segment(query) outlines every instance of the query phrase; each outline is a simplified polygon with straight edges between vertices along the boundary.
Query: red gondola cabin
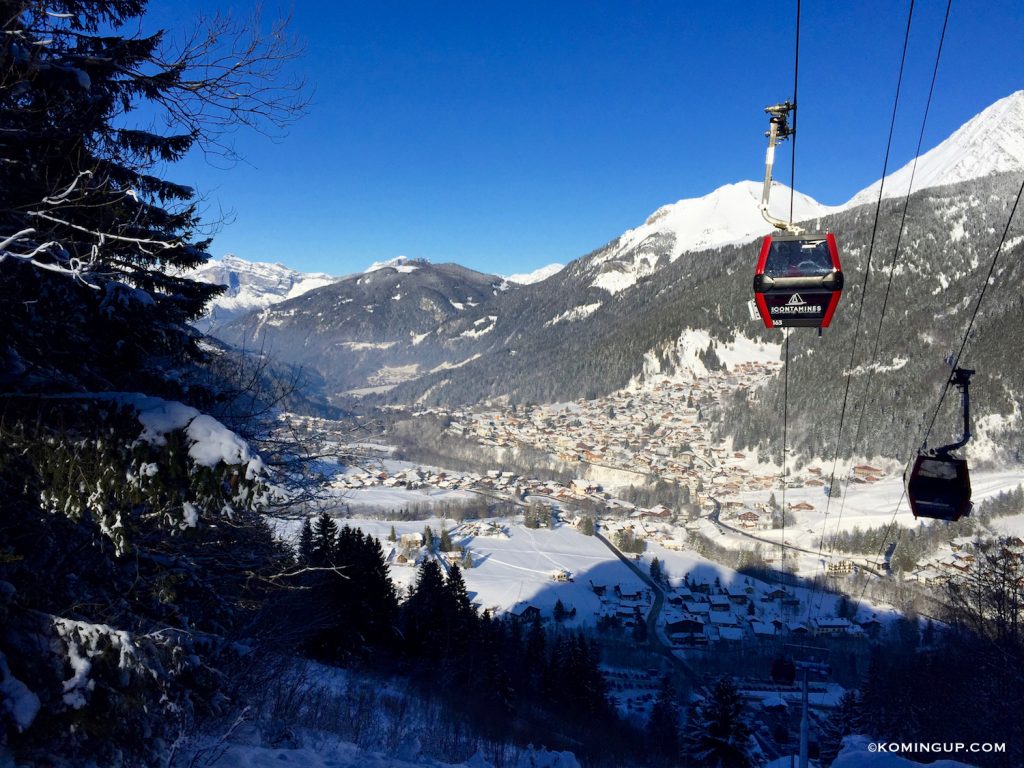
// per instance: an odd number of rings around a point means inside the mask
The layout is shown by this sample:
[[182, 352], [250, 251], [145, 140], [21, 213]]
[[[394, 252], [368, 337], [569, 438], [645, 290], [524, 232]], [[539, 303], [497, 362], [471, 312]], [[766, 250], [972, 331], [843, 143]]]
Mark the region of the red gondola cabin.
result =
[[764, 238], [756, 268], [754, 283], [755, 300], [760, 315], [767, 328], [790, 327], [828, 328], [839, 301], [844, 282], [835, 238], [832, 233], [809, 233], [800, 234], [774, 233]]

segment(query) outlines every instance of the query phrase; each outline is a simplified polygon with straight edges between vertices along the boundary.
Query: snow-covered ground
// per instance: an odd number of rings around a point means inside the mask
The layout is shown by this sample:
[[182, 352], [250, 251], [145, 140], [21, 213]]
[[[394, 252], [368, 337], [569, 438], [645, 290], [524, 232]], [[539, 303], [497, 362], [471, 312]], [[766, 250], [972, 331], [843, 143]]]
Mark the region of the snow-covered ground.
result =
[[[410, 745], [403, 755], [393, 756], [360, 748], [354, 744], [335, 738], [328, 734], [304, 733], [305, 738], [302, 746], [277, 747], [231, 742], [215, 764], [221, 768], [280, 768], [285, 765], [300, 768], [491, 768], [493, 764], [487, 760], [478, 752], [465, 761], [457, 763], [442, 762], [415, 754], [415, 745]], [[571, 753], [529, 748], [514, 762], [514, 768], [579, 768], [579, 763]]]
[[403, 488], [392, 488], [380, 486], [347, 490], [342, 501], [358, 513], [359, 509], [369, 507], [382, 510], [398, 510], [424, 505], [433, 506], [447, 502], [458, 503], [469, 501], [479, 496], [470, 491], [438, 489], [434, 488], [410, 490]]
[[1016, 536], [1024, 538], [1024, 514], [993, 519], [990, 526], [995, 532], [1001, 535], [1008, 536]]
[[[913, 527], [924, 522], [915, 520], [905, 498], [897, 505], [903, 494], [903, 480], [898, 477], [892, 477], [873, 483], [852, 483], [845, 488], [843, 497], [828, 499], [821, 487], [804, 487], [787, 489], [785, 499], [787, 505], [805, 502], [813, 506], [813, 510], [792, 512], [796, 522], [785, 529], [753, 531], [758, 537], [778, 542], [784, 540], [796, 546], [817, 550], [817, 541], [824, 533], [827, 542], [838, 530], [849, 531], [856, 527], [863, 529], [887, 526], [892, 522], [894, 513], [896, 522], [904, 527]], [[1024, 481], [1024, 468], [1000, 471], [972, 473], [971, 481], [975, 503], [1003, 492], [1013, 490]], [[741, 493], [737, 498], [750, 505], [767, 502], [771, 491]], [[775, 491], [776, 500], [781, 503], [781, 492]], [[720, 542], [727, 547], [726, 539]]]
[[[458, 526], [452, 521], [435, 518], [426, 521], [398, 522], [354, 518], [343, 521], [380, 539], [387, 553], [395, 546], [386, 540], [393, 525], [399, 538], [404, 534], [421, 533], [428, 524], [436, 535], [443, 525], [447, 526], [454, 545], [469, 548], [475, 567], [462, 571], [472, 600], [481, 607], [507, 611], [530, 604], [539, 608], [545, 617], [550, 617], [556, 602], [560, 599], [568, 612], [576, 608], [576, 618], [566, 621], [570, 624], [595, 624], [601, 602], [590, 586], [590, 581], [609, 586], [619, 584], [626, 591], [644, 588], [643, 583], [596, 538], [583, 535], [567, 524], [553, 529], [530, 529], [508, 519], [489, 519], [503, 532], [498, 535], [467, 535], [477, 520]], [[414, 583], [417, 568], [393, 564], [390, 574], [397, 585], [405, 586]], [[562, 571], [572, 574], [572, 582], [555, 582], [554, 575]]]

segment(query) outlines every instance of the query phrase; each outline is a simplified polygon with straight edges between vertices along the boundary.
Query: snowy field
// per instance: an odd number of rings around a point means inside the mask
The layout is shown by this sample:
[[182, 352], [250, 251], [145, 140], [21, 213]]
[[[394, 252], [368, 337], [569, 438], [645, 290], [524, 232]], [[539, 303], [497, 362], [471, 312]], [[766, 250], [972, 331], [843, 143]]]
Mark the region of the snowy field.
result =
[[993, 519], [989, 527], [999, 534], [1007, 536], [1016, 536], [1024, 538], [1024, 514]]
[[[387, 553], [395, 546], [386, 540], [393, 525], [399, 537], [404, 533], [421, 533], [428, 524], [436, 534], [446, 524], [456, 546], [469, 548], [475, 565], [463, 573], [472, 600], [484, 609], [489, 608], [504, 612], [528, 603], [539, 608], [545, 616], [550, 616], [557, 600], [561, 599], [567, 610], [577, 609], [577, 616], [569, 624], [593, 624], [601, 603], [590, 587], [589, 581], [610, 586], [616, 584], [630, 590], [643, 588], [643, 583], [596, 538], [585, 536], [566, 524], [554, 529], [529, 529], [508, 519], [491, 519], [504, 533], [499, 536], [475, 536], [465, 534], [470, 525], [457, 526], [453, 521], [434, 518], [425, 521], [395, 522], [354, 518], [342, 521], [380, 539]], [[414, 583], [417, 568], [393, 564], [391, 574], [396, 585], [405, 586]], [[566, 571], [573, 575], [573, 582], [556, 582], [553, 577], [558, 571]]]
[[479, 494], [464, 490], [428, 489], [411, 490], [404, 488], [392, 488], [381, 486], [346, 490], [340, 498], [341, 502], [356, 511], [360, 508], [371, 508], [383, 510], [400, 510], [425, 505], [434, 506], [443, 503], [456, 503], [460, 504], [479, 498]]
[[[797, 522], [785, 530], [785, 539], [793, 545], [813, 549], [823, 532], [830, 538], [838, 530], [849, 531], [856, 527], [864, 529], [888, 526], [899, 503], [895, 522], [906, 527], [913, 527], [917, 524], [904, 497], [899, 504], [903, 490], [902, 478], [893, 477], [875, 483], [851, 484], [844, 489], [844, 497], [828, 500], [821, 487], [794, 488], [787, 489], [785, 499], [787, 505], [805, 502], [814, 506], [814, 510], [792, 512]], [[971, 481], [975, 503], [1004, 491], [1013, 490], [1024, 481], [1024, 468], [1003, 471], [972, 473]], [[767, 502], [771, 492], [759, 491], [740, 494], [735, 497], [751, 505]], [[783, 539], [783, 531], [778, 530], [755, 531], [757, 537], [779, 541]], [[776, 499], [781, 503], [781, 492], [775, 491]]]

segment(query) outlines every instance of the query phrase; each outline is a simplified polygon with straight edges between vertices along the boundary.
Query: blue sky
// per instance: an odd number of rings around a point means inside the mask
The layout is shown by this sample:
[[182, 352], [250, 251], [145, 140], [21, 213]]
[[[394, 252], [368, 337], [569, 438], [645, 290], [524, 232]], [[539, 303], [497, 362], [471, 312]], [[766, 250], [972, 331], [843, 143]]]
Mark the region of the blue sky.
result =
[[[343, 274], [398, 255], [457, 263], [506, 275], [581, 256], [634, 226], [662, 204], [706, 194], [722, 184], [763, 177], [765, 105], [791, 96], [795, 3], [711, 2], [419, 2], [302, 0], [292, 6], [272, 0], [264, 5], [264, 16], [293, 12], [292, 31], [307, 47], [294, 69], [316, 88], [308, 113], [281, 142], [243, 133], [235, 139], [247, 162], [225, 170], [194, 156], [168, 170], [173, 179], [199, 188], [212, 212], [232, 210], [234, 219], [217, 234], [211, 252], [286, 264], [298, 269]], [[876, 0], [803, 2], [797, 189], [825, 203], [838, 204], [880, 177], [908, 3]], [[966, 3], [954, 2], [925, 142], [926, 150], [997, 99], [1024, 87], [1024, 2], [1006, 0]], [[915, 146], [945, 6], [944, 0], [917, 0], [891, 170], [911, 159]], [[251, 5], [214, 0], [151, 0], [148, 23], [176, 27], [215, 7], [245, 16]], [[789, 148], [780, 153], [777, 178], [788, 183]]]

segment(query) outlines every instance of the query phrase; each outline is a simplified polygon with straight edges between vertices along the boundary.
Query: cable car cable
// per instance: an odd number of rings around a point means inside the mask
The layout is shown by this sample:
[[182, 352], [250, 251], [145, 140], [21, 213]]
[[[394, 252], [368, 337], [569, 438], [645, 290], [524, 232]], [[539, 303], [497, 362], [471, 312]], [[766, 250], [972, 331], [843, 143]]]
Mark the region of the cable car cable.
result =
[[[847, 371], [834, 457], [829, 484], [830, 493], [827, 498], [822, 529], [822, 535], [819, 539], [818, 563], [821, 564], [821, 554], [832, 496], [831, 492], [835, 485], [835, 478], [849, 398], [850, 389], [863, 313], [864, 302], [871, 273], [871, 262], [876, 239], [884, 190], [903, 78], [914, 9], [915, 0], [910, 0], [907, 22], [902, 49], [898, 78], [882, 171], [868, 251], [865, 265], [860, 298], [856, 317], [850, 361]], [[808, 602], [808, 622], [810, 619], [810, 602], [816, 590], [815, 586], [812, 582], [812, 592]]]
[[[780, 549], [780, 573], [784, 584], [786, 577], [785, 566], [786, 490], [788, 478], [788, 386], [790, 353], [789, 338], [790, 334], [788, 326], [784, 331], [784, 365], [782, 475], [782, 545]], [[796, 0], [796, 15], [792, 122], [792, 137], [789, 223], [793, 223], [795, 180], [797, 107], [798, 101], [800, 28], [801, 14], [801, 0]]]
[[[877, 362], [880, 339], [897, 264], [899, 259], [906, 219], [915, 176], [933, 96], [951, 9], [952, 0], [948, 0], [937, 49], [929, 90], [923, 115], [909, 181], [904, 201], [895, 245], [891, 262], [874, 342], [869, 362]], [[842, 517], [845, 509], [846, 495], [843, 494], [835, 529], [828, 552], [829, 559], [833, 556], [839, 535]], [[860, 410], [853, 440], [851, 444], [851, 453], [855, 451], [861, 436], [864, 415], [866, 408], [862, 406]], [[869, 369], [865, 384], [862, 402], [866, 405], [875, 373]]]
[[799, 65], [800, 31], [801, 9], [801, 0], [796, 0], [796, 20], [795, 41], [794, 74], [792, 120], [792, 130], [791, 173], [789, 224], [793, 225], [795, 185], [795, 171], [797, 132], [796, 134], [797, 124]]
[[[960, 346], [952, 362], [952, 368], [957, 368], [968, 342], [982, 303], [994, 273], [997, 262], [1006, 239], [1024, 190], [1024, 180], [1017, 194], [1005, 227], [992, 259], [989, 270], [983, 283], [976, 303]], [[924, 438], [922, 445], [926, 444], [937, 418], [946, 395], [952, 383], [952, 378], [945, 383], [939, 402], [933, 414]]]
[[785, 559], [786, 541], [785, 537], [786, 521], [786, 495], [788, 464], [787, 460], [788, 432], [788, 400], [789, 356], [789, 328], [784, 328], [784, 371], [783, 382], [784, 386], [783, 399], [783, 433], [782, 456], [782, 533], [780, 551], [780, 567], [781, 583], [785, 583], [786, 574], [785, 569]]
[[[970, 338], [971, 332], [995, 270], [996, 265], [1024, 191], [1024, 179], [1020, 186], [999, 242], [995, 250], [988, 272], [984, 281], [961, 344], [953, 361], [954, 370], [958, 367], [964, 351]], [[953, 381], [951, 376], [946, 382], [940, 394], [939, 401], [933, 413], [921, 445], [926, 445], [948, 391]], [[903, 490], [895, 508], [889, 525], [874, 561], [877, 568], [879, 559], [884, 551], [889, 536], [894, 526], [899, 509], [907, 493], [906, 484]], [[866, 580], [861, 593], [861, 600], [866, 590], [868, 582]], [[912, 463], [908, 461], [907, 470]]]

